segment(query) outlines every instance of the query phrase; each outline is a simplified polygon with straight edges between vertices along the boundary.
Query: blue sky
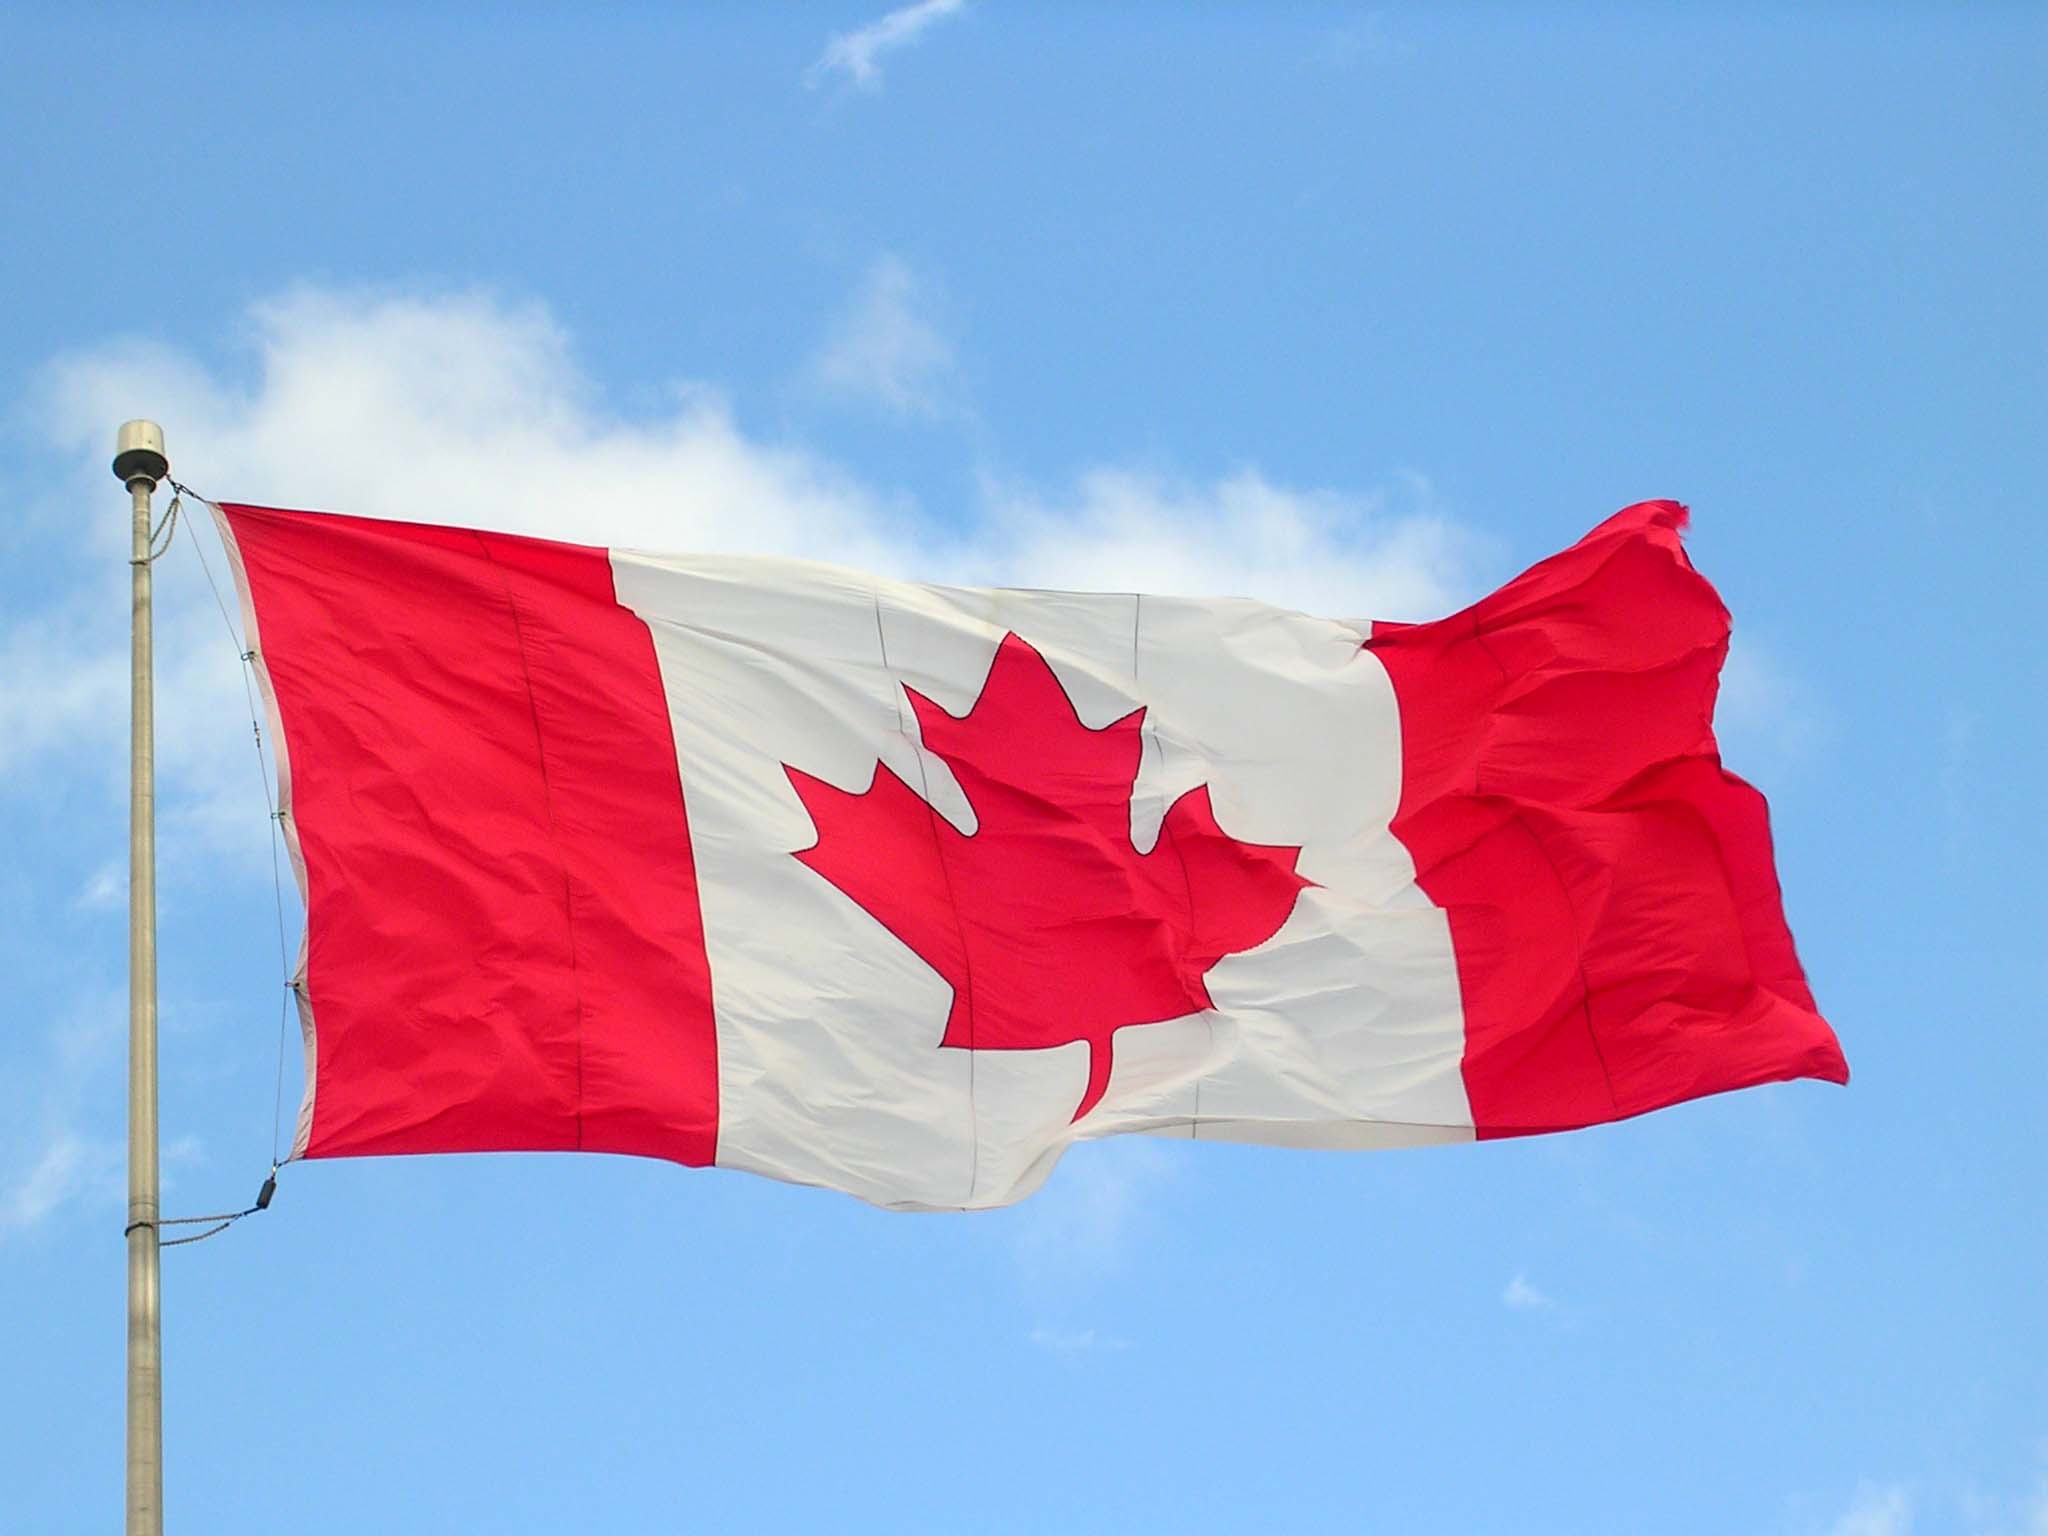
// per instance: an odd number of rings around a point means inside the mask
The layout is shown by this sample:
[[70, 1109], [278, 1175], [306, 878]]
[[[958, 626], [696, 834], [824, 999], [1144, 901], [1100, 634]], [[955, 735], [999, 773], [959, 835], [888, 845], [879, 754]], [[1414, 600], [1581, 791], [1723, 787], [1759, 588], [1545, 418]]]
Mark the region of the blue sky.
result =
[[[0, 432], [0, 1529], [101, 1531], [119, 1517], [126, 505], [105, 464], [120, 419], [161, 419], [179, 475], [210, 495], [481, 522], [594, 540], [818, 554], [919, 575], [1236, 592], [1352, 614], [1419, 618], [1464, 601], [1646, 495], [1691, 502], [1694, 552], [1738, 622], [1722, 724], [1728, 759], [1771, 795], [1790, 919], [1856, 1080], [1763, 1089], [1569, 1137], [1398, 1154], [1326, 1155], [1133, 1141], [1080, 1148], [1032, 1202], [984, 1217], [904, 1217], [752, 1178], [598, 1157], [415, 1159], [293, 1166], [264, 1217], [165, 1261], [168, 1505], [174, 1528], [266, 1532], [582, 1529], [1918, 1533], [2048, 1533], [2048, 1266], [2040, 1112], [2048, 961], [2041, 607], [2048, 19], [2026, 7], [1040, 7], [990, 0], [961, 6], [498, 8], [75, 8], [9, 17], [0, 110]], [[173, 1211], [244, 1203], [270, 1159], [278, 968], [265, 823], [230, 644], [188, 548], [163, 567], [164, 1121]]]

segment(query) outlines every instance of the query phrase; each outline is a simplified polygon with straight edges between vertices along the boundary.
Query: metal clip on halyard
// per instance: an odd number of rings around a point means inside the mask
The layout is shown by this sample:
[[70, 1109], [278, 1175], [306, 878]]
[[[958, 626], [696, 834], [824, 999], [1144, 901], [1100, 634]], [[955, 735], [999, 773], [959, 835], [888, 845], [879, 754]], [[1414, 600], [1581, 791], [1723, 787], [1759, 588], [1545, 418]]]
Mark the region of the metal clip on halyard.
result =
[[273, 1164], [252, 1205], [240, 1211], [183, 1218], [163, 1219], [156, 1222], [132, 1222], [124, 1230], [124, 1239], [138, 1229], [154, 1226], [161, 1232], [163, 1228], [212, 1224], [206, 1231], [184, 1237], [158, 1240], [160, 1248], [194, 1243], [218, 1234], [242, 1218], [268, 1208], [276, 1191], [279, 1165]]

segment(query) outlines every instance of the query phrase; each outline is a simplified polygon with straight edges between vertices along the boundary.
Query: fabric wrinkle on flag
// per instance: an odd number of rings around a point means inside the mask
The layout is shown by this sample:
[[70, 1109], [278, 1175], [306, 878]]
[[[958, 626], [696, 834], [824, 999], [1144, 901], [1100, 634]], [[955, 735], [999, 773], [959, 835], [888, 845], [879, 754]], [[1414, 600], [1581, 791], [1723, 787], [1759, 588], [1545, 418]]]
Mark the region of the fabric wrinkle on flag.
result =
[[1644, 502], [1461, 613], [1430, 624], [1354, 626], [1243, 600], [929, 587], [795, 561], [595, 549], [499, 534], [233, 505], [219, 514], [266, 687], [308, 921], [300, 992], [309, 1070], [296, 1155], [585, 1148], [741, 1168], [912, 1209], [1002, 1204], [1030, 1192], [1073, 1140], [1126, 1131], [1316, 1147], [1413, 1145], [1581, 1127], [1738, 1086], [1847, 1071], [1812, 1001], [1785, 926], [1761, 796], [1721, 768], [1710, 721], [1729, 620], [1681, 550], [1682, 507]]

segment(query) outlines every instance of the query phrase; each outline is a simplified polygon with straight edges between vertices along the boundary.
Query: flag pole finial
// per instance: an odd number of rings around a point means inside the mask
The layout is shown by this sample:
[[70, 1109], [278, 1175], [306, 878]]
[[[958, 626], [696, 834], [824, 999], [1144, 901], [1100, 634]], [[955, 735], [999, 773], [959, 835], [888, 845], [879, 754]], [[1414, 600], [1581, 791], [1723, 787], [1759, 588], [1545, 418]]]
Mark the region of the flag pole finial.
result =
[[125, 484], [131, 484], [138, 479], [148, 480], [152, 489], [168, 475], [169, 466], [162, 427], [155, 422], [137, 419], [124, 423], [118, 430], [112, 468], [115, 476]]
[[127, 1536], [162, 1536], [162, 1492], [160, 1268], [154, 802], [152, 599], [152, 495], [170, 469], [162, 429], [152, 421], [134, 420], [120, 426], [111, 469], [130, 491], [132, 527], [131, 783], [129, 921], [130, 1034], [128, 1115], [126, 1513]]

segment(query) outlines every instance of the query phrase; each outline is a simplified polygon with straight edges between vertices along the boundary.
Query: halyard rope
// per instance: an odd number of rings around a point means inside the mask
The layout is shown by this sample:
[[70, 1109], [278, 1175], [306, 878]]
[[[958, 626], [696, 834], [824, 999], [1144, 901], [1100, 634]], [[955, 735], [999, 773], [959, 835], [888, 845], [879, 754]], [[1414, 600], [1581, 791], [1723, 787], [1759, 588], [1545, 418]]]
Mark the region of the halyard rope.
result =
[[[130, 1223], [124, 1230], [124, 1237], [141, 1228], [204, 1226], [208, 1229], [185, 1237], [160, 1240], [160, 1247], [181, 1246], [215, 1236], [246, 1216], [268, 1208], [274, 1196], [281, 1161], [279, 1154], [284, 1064], [292, 985], [278, 846], [282, 836], [282, 820], [263, 743], [259, 704], [253, 676], [255, 652], [247, 648], [234, 624], [198, 538], [188, 540], [242, 664], [244, 688], [263, 796], [270, 822], [270, 856], [280, 974], [284, 981], [280, 1002], [270, 1170], [253, 1204], [239, 1211]], [[130, 563], [152, 564], [166, 552], [175, 535], [181, 503], [187, 496], [218, 511], [218, 504], [167, 477], [175, 496], [151, 537], [148, 559]]]
[[162, 1228], [214, 1223], [207, 1231], [184, 1237], [159, 1241], [161, 1247], [178, 1246], [197, 1242], [218, 1234], [242, 1218], [267, 1208], [275, 1194], [277, 1168], [273, 1166], [252, 1205], [240, 1211], [191, 1217], [132, 1222], [124, 1230], [124, 1239], [135, 1230], [149, 1227]]
[[163, 517], [149, 535], [147, 555], [130, 559], [130, 565], [152, 565], [166, 553], [175, 537], [184, 491], [173, 480], [174, 495]]
[[[264, 751], [260, 709], [254, 677], [255, 650], [247, 647], [243, 636], [238, 632], [198, 539], [189, 540], [242, 666], [242, 678], [263, 798], [270, 824], [269, 847], [280, 977], [278, 1044], [275, 1077], [271, 1158], [273, 1169], [280, 1165], [281, 1114], [284, 1061], [293, 987], [283, 896], [279, 844], [283, 835], [281, 810], [271, 776], [269, 755]], [[219, 511], [218, 504], [172, 481], [173, 489]]]

